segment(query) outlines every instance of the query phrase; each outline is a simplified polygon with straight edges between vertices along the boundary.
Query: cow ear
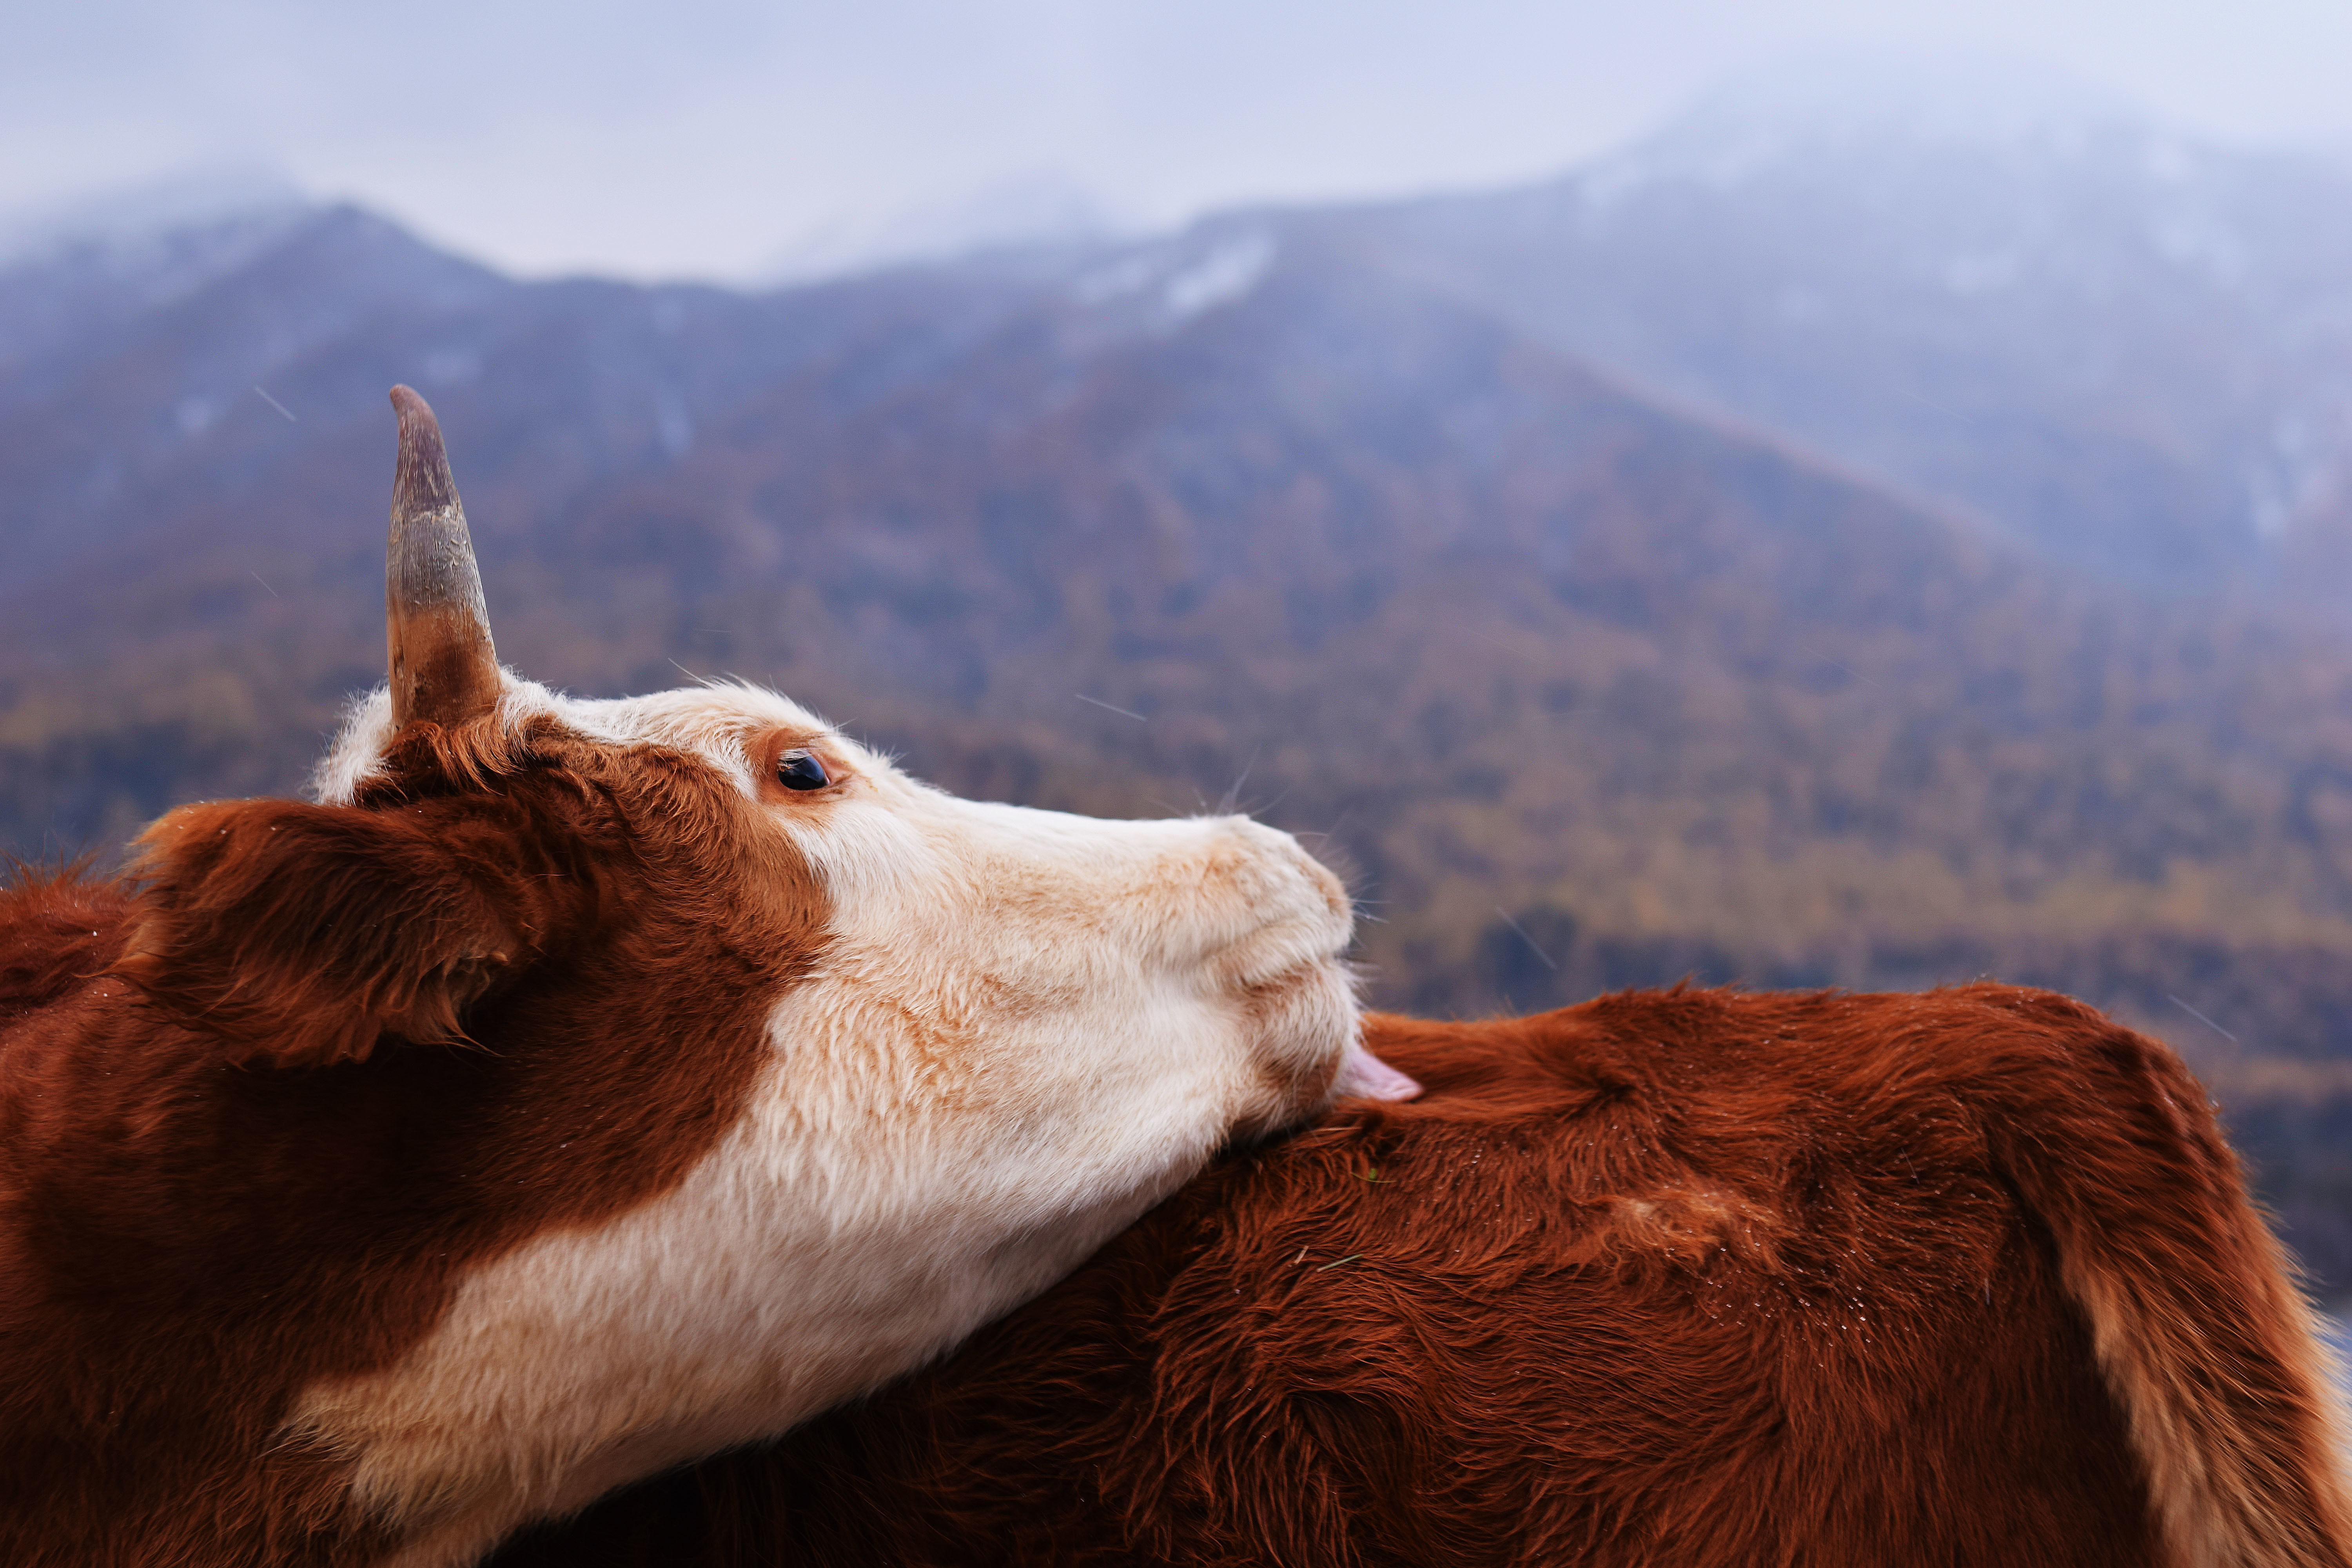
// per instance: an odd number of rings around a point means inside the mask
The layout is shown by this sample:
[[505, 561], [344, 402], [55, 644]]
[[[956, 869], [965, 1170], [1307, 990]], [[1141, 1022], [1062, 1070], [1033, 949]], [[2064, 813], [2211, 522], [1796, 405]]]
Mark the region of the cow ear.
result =
[[443, 801], [377, 810], [255, 799], [186, 806], [163, 816], [139, 840], [136, 873], [144, 884], [120, 973], [154, 1006], [188, 1028], [219, 1038], [233, 1059], [298, 1067], [365, 1058], [387, 1036], [425, 1043], [464, 1040], [464, 1009], [533, 957], [549, 938], [554, 890], [542, 871], [534, 889], [520, 865], [509, 803]]

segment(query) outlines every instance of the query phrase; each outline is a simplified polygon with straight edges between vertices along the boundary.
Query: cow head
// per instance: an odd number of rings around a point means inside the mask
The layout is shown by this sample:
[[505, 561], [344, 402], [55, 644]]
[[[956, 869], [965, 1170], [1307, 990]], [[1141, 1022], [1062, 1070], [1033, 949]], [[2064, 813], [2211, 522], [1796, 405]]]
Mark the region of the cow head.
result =
[[144, 907], [121, 968], [153, 1005], [215, 1043], [249, 1096], [280, 1081], [366, 1103], [321, 1160], [364, 1254], [345, 1283], [283, 1287], [322, 1317], [344, 1315], [286, 1404], [282, 1439], [334, 1458], [352, 1498], [408, 1563], [457, 1562], [516, 1521], [574, 1505], [626, 1479], [772, 1431], [918, 1363], [1054, 1279], [1192, 1172], [1223, 1142], [1290, 1123], [1339, 1092], [1412, 1093], [1360, 1050], [1344, 949], [1352, 925], [1344, 889], [1288, 837], [1239, 816], [1125, 823], [960, 800], [925, 785], [782, 695], [729, 683], [615, 701], [572, 700], [498, 667], [464, 521], [430, 410], [404, 387], [388, 582], [390, 685], [357, 705], [318, 776], [318, 803], [238, 802], [183, 808], [146, 836]]

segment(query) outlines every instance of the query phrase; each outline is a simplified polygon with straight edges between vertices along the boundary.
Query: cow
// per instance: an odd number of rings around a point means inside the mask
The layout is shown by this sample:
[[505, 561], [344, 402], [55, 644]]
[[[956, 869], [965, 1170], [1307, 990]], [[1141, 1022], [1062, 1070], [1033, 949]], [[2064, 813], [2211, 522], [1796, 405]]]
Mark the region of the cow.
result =
[[23, 872], [0, 897], [0, 1561], [17, 1568], [439, 1568], [475, 1561], [508, 1531], [687, 1459], [772, 1434], [925, 1361], [1065, 1273], [1227, 1145], [1287, 1127], [1339, 1094], [1412, 1093], [1360, 1047], [1345, 889], [1288, 837], [1241, 816], [1119, 823], [956, 799], [920, 784], [787, 698], [736, 683], [611, 701], [570, 699], [499, 666], [463, 512], [432, 410], [403, 386], [387, 579], [388, 684], [355, 704], [317, 774], [315, 798], [183, 805], [143, 833], [126, 877]]
[[1371, 1016], [1367, 1042], [1428, 1090], [1413, 1103], [1351, 1102], [1284, 1142], [1230, 1153], [1065, 1281], [934, 1368], [767, 1447], [709, 1460], [517, 1540], [492, 1568], [1109, 1568], [1279, 1564], [1286, 1568], [2343, 1568], [2352, 1540], [2328, 1372], [2309, 1310], [2243, 1184], [2203, 1090], [2168, 1049], [2063, 996], [1982, 983], [1919, 994], [1630, 991], [1529, 1019], [1443, 1023]]

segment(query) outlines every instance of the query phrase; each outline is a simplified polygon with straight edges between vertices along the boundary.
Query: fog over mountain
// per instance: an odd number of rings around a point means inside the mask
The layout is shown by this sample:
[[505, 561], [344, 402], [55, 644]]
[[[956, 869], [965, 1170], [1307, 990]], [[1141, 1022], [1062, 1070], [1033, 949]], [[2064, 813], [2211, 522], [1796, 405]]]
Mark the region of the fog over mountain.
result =
[[1957, 504], [2010, 538], [2116, 583], [2170, 592], [2209, 590], [2218, 579], [2315, 592], [2346, 608], [2352, 528], [2352, 164], [2320, 155], [2235, 152], [2199, 143], [2063, 79], [1984, 82], [1928, 75], [1817, 96], [1801, 76], [1726, 94], [1654, 140], [1545, 187], [1372, 214], [1382, 244], [1489, 310], [1684, 401], [1785, 433], [1916, 494]]
[[1539, 187], [1440, 200], [1225, 214], [1170, 236], [1015, 247], [766, 292], [511, 279], [435, 249], [373, 214], [258, 194], [38, 235], [0, 273], [0, 837], [31, 854], [115, 847], [175, 800], [296, 788], [345, 695], [377, 680], [392, 382], [417, 384], [439, 408], [473, 521], [502, 654], [533, 676], [603, 693], [733, 672], [786, 688], [964, 792], [1118, 814], [1190, 810], [1229, 795], [1303, 833], [1355, 879], [1374, 999], [1437, 1011], [1535, 1006], [1687, 973], [1773, 984], [1922, 984], [1988, 971], [2074, 989], [2181, 1042], [2219, 1085], [2297, 1237], [2329, 1279], [2352, 1283], [2352, 645], [2338, 629], [2352, 266], [2344, 172], [2303, 157], [2223, 153], [2036, 89], [1987, 125], [1912, 102], [1818, 113], [1732, 99], [1624, 155]]

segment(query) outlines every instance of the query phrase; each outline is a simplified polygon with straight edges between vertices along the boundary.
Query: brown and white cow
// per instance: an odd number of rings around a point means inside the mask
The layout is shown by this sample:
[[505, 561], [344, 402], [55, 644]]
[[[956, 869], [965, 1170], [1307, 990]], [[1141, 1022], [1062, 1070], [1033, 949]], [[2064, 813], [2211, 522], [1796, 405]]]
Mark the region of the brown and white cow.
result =
[[2168, 1050], [2061, 996], [1985, 984], [1916, 995], [1631, 992], [1531, 1019], [1446, 1024], [1370, 1016], [1372, 1048], [1429, 1086], [1413, 1104], [1344, 1106], [1307, 1132], [1223, 1160], [1065, 1281], [932, 1370], [762, 1448], [705, 1461], [514, 1543], [493, 1568], [1183, 1568], [1202, 1564], [1353, 1568], [2345, 1568], [2352, 1537], [2325, 1355], [2199, 1086]]
[[1343, 951], [1352, 921], [1341, 887], [1287, 837], [1240, 817], [1115, 823], [949, 798], [776, 694], [729, 684], [625, 700], [573, 700], [499, 669], [461, 515], [430, 410], [404, 387], [388, 588], [391, 684], [357, 707], [320, 773], [317, 803], [246, 800], [181, 807], [143, 835], [132, 880], [24, 877], [0, 897], [0, 1562], [20, 1568], [467, 1563], [514, 1526], [692, 1457], [775, 1432], [928, 1359], [1066, 1272], [1234, 1139], [1284, 1126], [1346, 1088], [1397, 1095], [1412, 1088], [1362, 1054]]

